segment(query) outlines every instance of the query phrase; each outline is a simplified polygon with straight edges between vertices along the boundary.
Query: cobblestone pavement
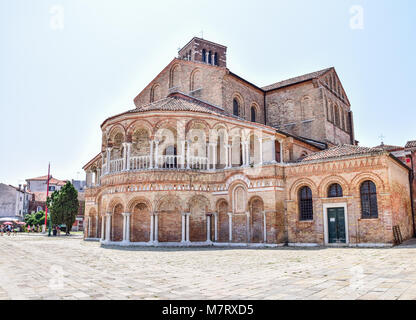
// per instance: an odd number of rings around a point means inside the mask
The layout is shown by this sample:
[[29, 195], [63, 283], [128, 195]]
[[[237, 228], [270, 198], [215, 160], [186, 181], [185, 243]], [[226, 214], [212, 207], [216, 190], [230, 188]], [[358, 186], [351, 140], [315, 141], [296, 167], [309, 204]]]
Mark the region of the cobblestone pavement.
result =
[[102, 248], [98, 242], [85, 242], [79, 236], [51, 238], [40, 235], [19, 235], [15, 237], [0, 236], [0, 299], [416, 299], [416, 243], [407, 246], [387, 249], [327, 248], [233, 249], [211, 248], [168, 249], [158, 248]]

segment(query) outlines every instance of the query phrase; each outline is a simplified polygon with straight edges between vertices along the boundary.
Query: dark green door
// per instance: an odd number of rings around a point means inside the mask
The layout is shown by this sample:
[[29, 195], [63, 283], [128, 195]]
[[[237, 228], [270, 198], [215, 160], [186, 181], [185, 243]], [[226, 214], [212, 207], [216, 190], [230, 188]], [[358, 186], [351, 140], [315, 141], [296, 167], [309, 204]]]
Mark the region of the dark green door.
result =
[[328, 231], [329, 243], [346, 243], [346, 236], [345, 223], [344, 208], [328, 208]]

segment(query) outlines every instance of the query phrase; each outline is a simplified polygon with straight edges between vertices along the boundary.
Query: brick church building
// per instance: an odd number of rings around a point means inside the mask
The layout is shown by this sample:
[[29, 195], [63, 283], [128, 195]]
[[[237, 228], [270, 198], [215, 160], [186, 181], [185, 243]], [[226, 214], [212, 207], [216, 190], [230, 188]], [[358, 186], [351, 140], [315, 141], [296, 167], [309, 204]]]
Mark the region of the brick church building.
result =
[[134, 99], [135, 108], [107, 119], [101, 124], [102, 136], [100, 152], [83, 167], [87, 175], [87, 189], [85, 195], [85, 238], [100, 240], [103, 244], [151, 246], [275, 246], [288, 245], [389, 246], [395, 244], [398, 230], [404, 240], [414, 236], [414, 220], [410, 197], [409, 168], [387, 150], [358, 146], [354, 134], [354, 122], [350, 103], [335, 69], [330, 68], [272, 84], [265, 87], [259, 87], [227, 69], [227, 47], [199, 38], [193, 38], [177, 55]]

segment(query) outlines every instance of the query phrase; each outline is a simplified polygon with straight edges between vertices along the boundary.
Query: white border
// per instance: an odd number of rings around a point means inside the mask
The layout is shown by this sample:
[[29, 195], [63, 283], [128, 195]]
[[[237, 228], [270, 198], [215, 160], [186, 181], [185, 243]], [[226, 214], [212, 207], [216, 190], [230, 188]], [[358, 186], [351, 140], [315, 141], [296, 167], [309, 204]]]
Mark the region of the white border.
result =
[[[323, 204], [323, 210], [324, 234], [324, 238], [325, 246], [344, 246], [349, 245], [350, 241], [349, 240], [349, 226], [348, 221], [347, 204], [346, 202], [342, 202], [340, 203], [327, 203]], [[344, 210], [345, 229], [346, 237], [346, 243], [334, 244], [329, 244], [328, 220], [327, 213], [327, 209], [330, 208], [343, 208]]]

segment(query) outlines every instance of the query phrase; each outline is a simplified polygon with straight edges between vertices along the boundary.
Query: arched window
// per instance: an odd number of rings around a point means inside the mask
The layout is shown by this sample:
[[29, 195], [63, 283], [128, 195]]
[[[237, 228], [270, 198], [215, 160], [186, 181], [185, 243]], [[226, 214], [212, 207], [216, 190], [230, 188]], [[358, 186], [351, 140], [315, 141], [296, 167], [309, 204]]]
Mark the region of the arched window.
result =
[[203, 62], [207, 62], [206, 59], [206, 51], [204, 48], [202, 51], [202, 60]]
[[325, 100], [325, 104], [326, 110], [327, 120], [330, 121], [330, 116], [328, 104], [328, 100], [326, 98]]
[[371, 219], [378, 218], [377, 192], [375, 183], [373, 182], [368, 180], [368, 181], [363, 182], [360, 188], [361, 204], [362, 218], [365, 219]]
[[342, 188], [339, 184], [335, 183], [331, 185], [330, 186], [328, 189], [328, 198], [344, 197], [343, 196], [343, 192]]
[[339, 110], [337, 105], [334, 106], [335, 120], [335, 125], [339, 127], [340, 125], [340, 117]]
[[341, 126], [340, 124], [341, 129], [345, 130], [344, 124], [345, 125], [344, 113], [342, 109], [342, 107], [340, 108], [341, 118], [340, 116], [341, 120]]
[[179, 83], [179, 70], [178, 72], [179, 67], [180, 66], [176, 65], [171, 68], [169, 78], [169, 88], [177, 87]]
[[233, 115], [238, 116], [239, 116], [239, 103], [237, 99], [233, 99]]
[[219, 65], [218, 62], [218, 55], [216, 52], [214, 55], [214, 63], [217, 67]]
[[299, 204], [300, 220], [302, 221], [309, 220], [313, 220], [313, 209], [312, 192], [310, 188], [306, 186], [303, 186], [299, 191]]
[[160, 90], [160, 86], [159, 84], [155, 84], [151, 89], [150, 94], [150, 101], [151, 103], [156, 101], [160, 100], [161, 96]]
[[211, 64], [212, 64], [212, 53], [213, 52], [209, 51], [208, 56], [208, 63]]
[[256, 109], [253, 105], [251, 108], [251, 120], [252, 122], [256, 122]]
[[345, 128], [347, 132], [350, 132], [349, 119], [347, 111], [345, 111], [345, 123], [346, 121], [345, 126]]

